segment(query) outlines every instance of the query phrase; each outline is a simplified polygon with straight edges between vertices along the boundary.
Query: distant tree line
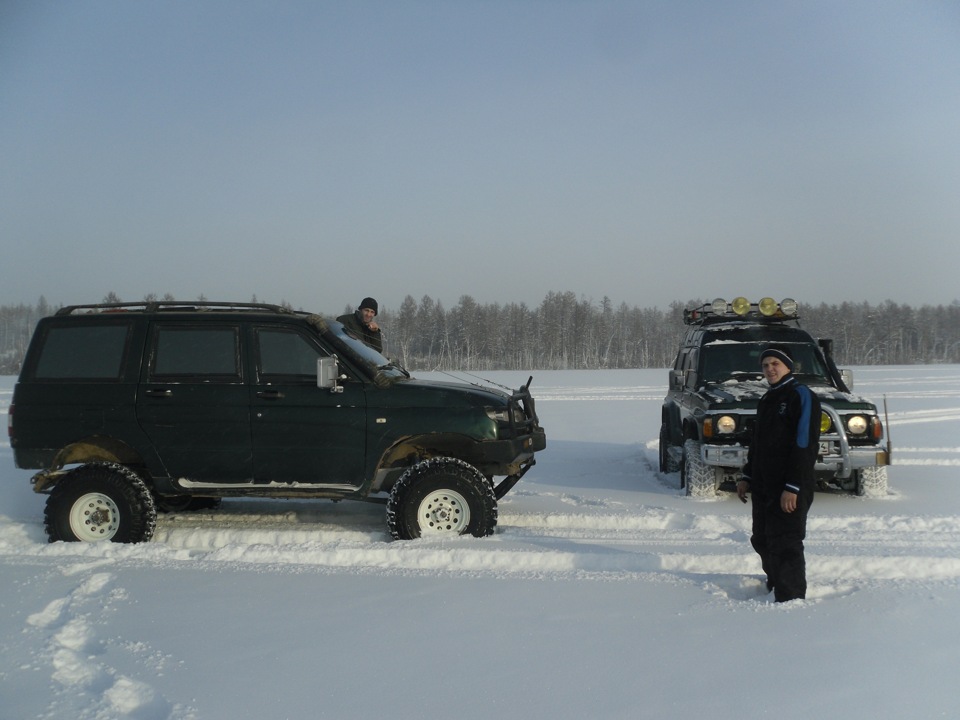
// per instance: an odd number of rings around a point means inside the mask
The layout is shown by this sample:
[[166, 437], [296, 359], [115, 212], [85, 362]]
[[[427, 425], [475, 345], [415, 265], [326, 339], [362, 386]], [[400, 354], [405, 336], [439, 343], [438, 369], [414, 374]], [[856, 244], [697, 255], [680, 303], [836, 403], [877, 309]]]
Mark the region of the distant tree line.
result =
[[[384, 330], [386, 352], [410, 369], [469, 370], [652, 368], [668, 367], [673, 363], [683, 331], [683, 309], [702, 305], [704, 301], [673, 302], [666, 310], [614, 304], [607, 296], [598, 303], [569, 292], [549, 293], [536, 308], [521, 304], [480, 304], [468, 295], [448, 310], [427, 295], [418, 301], [408, 294], [398, 311], [383, 310], [377, 320]], [[913, 308], [888, 301], [879, 305], [846, 303], [839, 305], [800, 306], [800, 324], [815, 337], [834, 339], [834, 356], [840, 365], [928, 364], [960, 362], [960, 301], [944, 306]]]
[[[381, 307], [378, 321], [384, 331], [385, 353], [412, 370], [508, 370], [658, 368], [672, 365], [683, 330], [683, 309], [703, 304], [703, 300], [671, 303], [666, 310], [614, 304], [607, 296], [598, 303], [569, 291], [549, 293], [536, 308], [522, 303], [482, 304], [465, 294], [451, 309], [426, 295], [418, 301], [408, 294], [398, 310]], [[800, 324], [815, 336], [834, 339], [834, 355], [840, 365], [866, 365], [960, 363], [960, 303], [916, 308], [887, 301], [879, 305], [848, 303], [800, 307]], [[0, 375], [17, 374], [37, 320], [56, 311], [42, 296], [36, 305], [0, 306]], [[150, 294], [144, 300], [174, 300], [169, 294], [161, 298]], [[103, 302], [120, 302], [120, 298], [109, 292]]]

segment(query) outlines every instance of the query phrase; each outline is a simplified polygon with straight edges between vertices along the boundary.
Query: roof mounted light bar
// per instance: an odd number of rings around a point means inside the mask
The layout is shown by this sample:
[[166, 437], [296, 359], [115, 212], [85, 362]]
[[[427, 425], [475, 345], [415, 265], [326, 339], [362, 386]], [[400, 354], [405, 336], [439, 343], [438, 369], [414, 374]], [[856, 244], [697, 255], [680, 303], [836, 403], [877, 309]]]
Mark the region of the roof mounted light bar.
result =
[[722, 298], [716, 298], [710, 303], [705, 303], [698, 307], [684, 310], [684, 322], [689, 325], [706, 323], [712, 321], [744, 319], [763, 320], [798, 320], [798, 303], [791, 298], [786, 298], [778, 302], [769, 297], [764, 297], [758, 302], [752, 302], [743, 296], [735, 298], [730, 302]]

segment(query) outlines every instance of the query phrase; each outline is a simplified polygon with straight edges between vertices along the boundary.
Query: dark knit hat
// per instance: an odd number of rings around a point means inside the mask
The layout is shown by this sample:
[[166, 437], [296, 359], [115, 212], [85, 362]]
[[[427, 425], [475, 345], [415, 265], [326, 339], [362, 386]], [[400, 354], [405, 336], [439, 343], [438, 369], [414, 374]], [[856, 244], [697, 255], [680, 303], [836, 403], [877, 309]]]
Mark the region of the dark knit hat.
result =
[[780, 346], [772, 346], [767, 348], [761, 353], [760, 358], [761, 365], [765, 358], [770, 357], [774, 357], [778, 359], [792, 372], [794, 364], [787, 348]]
[[368, 297], [363, 299], [359, 306], [358, 310], [369, 309], [373, 310], [374, 314], [377, 315], [378, 313], [378, 304], [376, 300], [372, 298]]

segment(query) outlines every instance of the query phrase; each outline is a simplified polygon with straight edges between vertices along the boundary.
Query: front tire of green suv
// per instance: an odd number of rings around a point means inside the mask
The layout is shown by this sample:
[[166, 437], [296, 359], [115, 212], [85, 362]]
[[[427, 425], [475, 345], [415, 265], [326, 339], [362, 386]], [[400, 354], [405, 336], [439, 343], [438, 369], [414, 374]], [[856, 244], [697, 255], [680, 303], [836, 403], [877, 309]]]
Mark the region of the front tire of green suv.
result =
[[50, 541], [135, 543], [148, 541], [153, 535], [156, 524], [156, 510], [151, 493], [141, 478], [131, 470], [115, 463], [90, 463], [73, 470], [58, 482], [47, 500], [45, 512], [45, 528]]
[[404, 473], [394, 485], [387, 506], [387, 521], [390, 534], [397, 539], [454, 536], [469, 534], [479, 538], [494, 533], [497, 520], [497, 503], [492, 484], [474, 467], [456, 458], [438, 457], [416, 464]]

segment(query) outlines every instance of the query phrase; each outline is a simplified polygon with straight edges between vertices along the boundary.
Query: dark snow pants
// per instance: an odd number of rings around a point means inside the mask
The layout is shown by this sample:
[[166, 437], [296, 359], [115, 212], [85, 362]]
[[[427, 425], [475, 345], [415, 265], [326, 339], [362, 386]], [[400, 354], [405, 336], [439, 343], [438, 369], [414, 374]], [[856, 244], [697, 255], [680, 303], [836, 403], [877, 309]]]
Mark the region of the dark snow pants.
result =
[[806, 520], [812, 497], [804, 497], [803, 492], [798, 496], [797, 509], [792, 513], [784, 513], [780, 507], [780, 492], [774, 498], [752, 490], [752, 531], [751, 544], [760, 557], [763, 569], [767, 576], [768, 586], [773, 586], [776, 602], [805, 598], [806, 591], [804, 544]]

